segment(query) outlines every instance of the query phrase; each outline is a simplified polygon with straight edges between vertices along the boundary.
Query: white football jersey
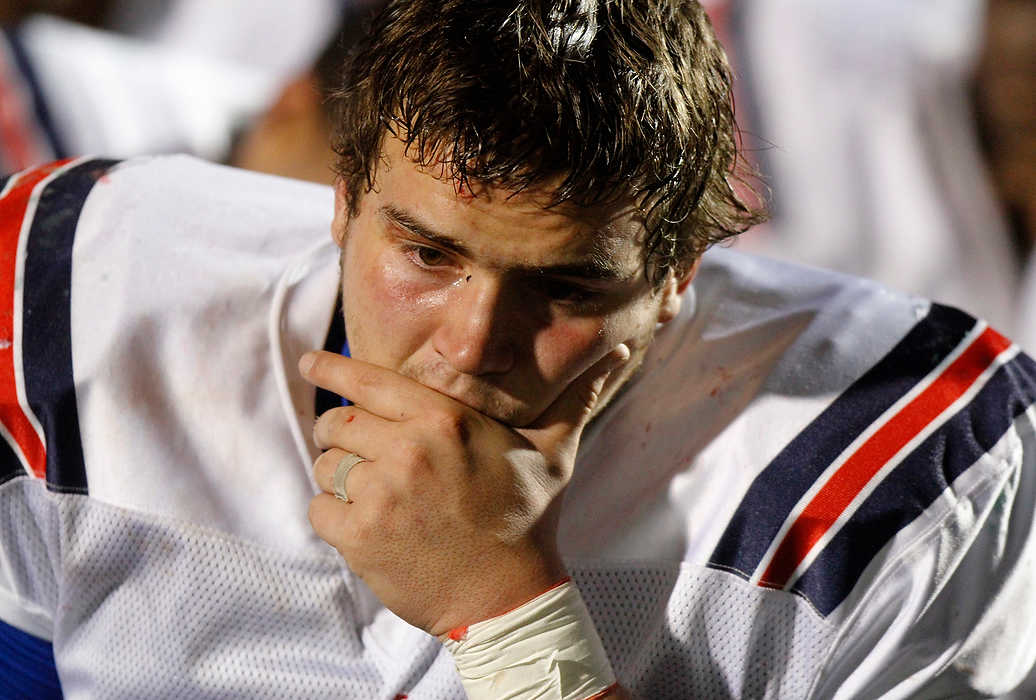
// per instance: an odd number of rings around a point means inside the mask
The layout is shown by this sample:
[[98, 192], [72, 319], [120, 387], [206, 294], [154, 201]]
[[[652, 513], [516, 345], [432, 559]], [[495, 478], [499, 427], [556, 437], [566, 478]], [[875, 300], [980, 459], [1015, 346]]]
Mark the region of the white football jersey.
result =
[[[464, 698], [452, 661], [438, 641], [387, 611], [308, 525], [314, 415], [337, 400], [302, 381], [295, 368], [299, 355], [315, 347], [341, 348], [345, 333], [337, 308], [339, 257], [328, 232], [334, 200], [330, 188], [249, 173], [180, 156], [126, 161], [78, 160], [25, 172], [0, 184], [0, 421], [0, 621], [51, 646], [63, 694], [69, 698]], [[586, 431], [562, 516], [559, 542], [619, 678], [639, 698], [886, 698], [997, 695], [1020, 681], [1036, 660], [1036, 363], [995, 330], [955, 309], [895, 294], [871, 282], [715, 248], [707, 254], [678, 318], [661, 328], [639, 374]]]

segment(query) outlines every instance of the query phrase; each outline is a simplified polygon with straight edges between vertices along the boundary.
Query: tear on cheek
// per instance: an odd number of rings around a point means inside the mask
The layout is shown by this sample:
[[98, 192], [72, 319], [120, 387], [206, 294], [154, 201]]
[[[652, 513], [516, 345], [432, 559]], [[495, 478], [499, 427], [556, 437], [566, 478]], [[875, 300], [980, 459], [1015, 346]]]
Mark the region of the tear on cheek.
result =
[[430, 285], [427, 280], [400, 270], [394, 265], [385, 265], [365, 275], [366, 295], [378, 308], [377, 315], [385, 317], [388, 322], [398, 322], [402, 318], [411, 317], [440, 306], [444, 303], [448, 291], [437, 285]]

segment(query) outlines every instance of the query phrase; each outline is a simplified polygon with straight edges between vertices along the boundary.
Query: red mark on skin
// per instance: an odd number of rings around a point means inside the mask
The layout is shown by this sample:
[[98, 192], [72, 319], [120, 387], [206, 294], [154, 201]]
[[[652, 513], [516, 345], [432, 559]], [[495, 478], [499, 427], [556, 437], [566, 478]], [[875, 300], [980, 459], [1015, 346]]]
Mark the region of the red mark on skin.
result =
[[355, 415], [348, 415], [346, 419], [345, 423], [350, 423], [355, 419]]
[[469, 182], [465, 179], [459, 179], [455, 181], [455, 190], [458, 198], [469, 200], [474, 198], [475, 194]]
[[460, 641], [466, 635], [468, 630], [468, 625], [463, 625], [450, 630], [448, 634], [449, 638], [455, 641]]
[[709, 393], [710, 397], [715, 397], [718, 395], [719, 391], [719, 387], [714, 387]]

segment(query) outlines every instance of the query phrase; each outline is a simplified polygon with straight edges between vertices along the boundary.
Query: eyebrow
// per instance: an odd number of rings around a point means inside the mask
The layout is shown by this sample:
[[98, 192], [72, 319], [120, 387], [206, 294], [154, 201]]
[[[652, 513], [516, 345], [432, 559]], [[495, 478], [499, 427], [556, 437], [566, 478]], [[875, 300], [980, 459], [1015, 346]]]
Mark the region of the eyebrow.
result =
[[[590, 259], [584, 262], [562, 263], [554, 265], [521, 267], [519, 269], [531, 274], [558, 277], [579, 278], [591, 281], [619, 282], [629, 280], [633, 275], [622, 269], [611, 257], [602, 251], [593, 253]], [[470, 257], [470, 250], [450, 235], [436, 231], [407, 212], [389, 204], [380, 207], [379, 212], [391, 222], [409, 232], [456, 254], [465, 257]]]

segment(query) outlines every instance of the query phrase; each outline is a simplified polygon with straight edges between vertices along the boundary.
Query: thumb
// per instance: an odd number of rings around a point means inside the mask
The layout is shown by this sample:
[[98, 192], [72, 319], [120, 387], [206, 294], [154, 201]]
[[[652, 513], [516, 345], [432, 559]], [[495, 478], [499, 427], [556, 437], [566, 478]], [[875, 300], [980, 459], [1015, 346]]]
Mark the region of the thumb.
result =
[[630, 358], [630, 349], [624, 344], [619, 344], [572, 382], [534, 423], [519, 431], [534, 443], [541, 452], [555, 452], [569, 440], [578, 438], [598, 403], [606, 381], [613, 371], [624, 364]]

